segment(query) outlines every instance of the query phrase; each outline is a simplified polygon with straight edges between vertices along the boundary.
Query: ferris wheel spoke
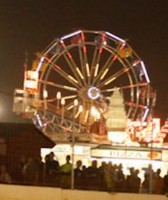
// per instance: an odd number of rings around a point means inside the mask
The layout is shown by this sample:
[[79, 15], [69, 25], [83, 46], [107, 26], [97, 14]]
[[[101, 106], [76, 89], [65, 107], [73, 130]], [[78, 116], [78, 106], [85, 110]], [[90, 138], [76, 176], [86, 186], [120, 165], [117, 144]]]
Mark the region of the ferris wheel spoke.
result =
[[74, 77], [70, 75], [59, 67], [59, 71], [58, 68], [58, 66], [54, 65], [53, 69], [55, 69], [53, 70], [60, 74], [63, 78], [69, 82], [77, 88], [80, 88], [79, 84], [77, 83], [79, 83]]
[[74, 108], [74, 105], [72, 100], [71, 102], [65, 105], [65, 109], [68, 111], [69, 111]]
[[102, 47], [98, 48], [97, 46], [95, 49], [95, 50], [92, 62], [90, 73], [91, 78], [89, 79], [94, 80], [95, 77], [97, 76], [99, 68], [99, 63], [102, 51]]
[[48, 66], [50, 63], [50, 65], [54, 71], [62, 76], [62, 78], [66, 79], [68, 81], [73, 85], [78, 88], [80, 88], [77, 80], [66, 72], [59, 66], [57, 65], [53, 62], [53, 58], [49, 59], [48, 57], [44, 57], [44, 58], [47, 62]]
[[68, 112], [68, 116], [73, 116], [74, 112], [74, 106], [75, 108], [74, 104], [74, 100], [77, 99], [77, 95], [68, 95], [70, 96], [65, 96], [63, 97], [65, 100], [66, 103], [67, 101], [69, 102], [65, 104], [62, 108], [65, 112], [66, 111], [67, 114]]
[[77, 95], [68, 95], [70, 96], [65, 96], [61, 98], [65, 100], [65, 101], [71, 99], [73, 99], [70, 102], [65, 105], [63, 105], [61, 104], [61, 100], [59, 100], [59, 103], [56, 97], [55, 100], [55, 104], [52, 103], [54, 102], [49, 100], [51, 99], [46, 99], [41, 103], [45, 104], [47, 101], [47, 107], [43, 106], [46, 108], [44, 109], [52, 112], [56, 112], [57, 114], [61, 114], [62, 112], [62, 110], [67, 111], [71, 112], [70, 113], [70, 114], [74, 114], [70, 111], [73, 109], [74, 109], [74, 105], [73, 101], [76, 97], [77, 99]]
[[71, 100], [73, 101], [71, 101], [65, 105], [64, 109], [69, 113], [69, 116], [73, 116], [74, 120], [76, 117], [76, 115], [79, 111], [79, 105], [75, 106], [74, 104], [74, 100], [77, 99], [77, 95], [76, 97], [74, 96], [75, 97]]
[[127, 102], [126, 100], [125, 104], [131, 107], [142, 108], [142, 109], [146, 109], [149, 108], [145, 105], [139, 104], [140, 103], [131, 102]]
[[82, 72], [86, 80], [85, 81], [85, 85], [87, 81], [87, 79], [89, 83], [90, 81], [90, 69], [88, 61], [87, 52], [87, 48], [85, 42], [85, 37], [83, 32], [81, 32], [81, 47], [79, 48], [80, 60], [81, 64]]
[[[109, 65], [110, 66], [113, 64], [114, 60], [113, 59], [114, 55], [110, 55], [110, 56], [104, 65], [99, 72], [96, 72], [97, 75], [94, 79], [93, 84], [98, 84], [104, 77], [107, 73], [109, 69]], [[96, 70], [98, 70], [97, 68]]]
[[99, 84], [97, 86], [100, 88], [104, 86], [104, 85], [108, 85], [109, 84], [125, 73], [129, 71], [130, 68], [124, 68], [122, 69], [111, 76], [107, 78], [107, 79], [103, 81]]
[[97, 36], [95, 40], [96, 43], [95, 50], [94, 50], [92, 62], [90, 70], [90, 79], [91, 81], [97, 76], [99, 68], [99, 64], [100, 60], [103, 50], [103, 46], [107, 45], [106, 44], [105, 35], [105, 33], [101, 33], [103, 34]]
[[113, 51], [113, 53], [111, 54], [106, 62], [99, 72], [97, 76], [94, 81], [94, 83], [95, 83], [99, 84], [104, 78], [108, 72], [110, 68], [117, 59], [118, 57], [118, 52], [122, 50], [124, 48], [125, 44], [126, 43], [123, 43], [119, 42], [119, 43], [116, 49], [117, 49], [117, 51]]
[[68, 57], [64, 55], [64, 56], [72, 71], [79, 85], [82, 86], [83, 84], [81, 80], [83, 80], [83, 77], [81, 72], [79, 68], [78, 68], [73, 60], [71, 60], [71, 63], [68, 58]]
[[85, 85], [86, 85], [86, 71], [85, 71], [83, 66], [87, 65], [86, 64], [86, 63], [83, 58], [83, 53], [81, 48], [79, 45], [78, 49], [79, 51], [79, 56], [81, 68], [81, 73], [82, 79]]
[[135, 84], [119, 87], [123, 90], [124, 89], [128, 89], [138, 87], [143, 87], [148, 85], [148, 83], [139, 83]]
[[143, 87], [148, 85], [148, 83], [137, 83], [139, 84], [135, 84], [124, 86], [111, 88], [103, 90], [100, 90], [103, 92], [101, 93], [106, 92], [112, 92], [116, 90], [116, 88], [120, 89], [121, 90], [133, 88], [139, 87]]
[[58, 88], [70, 91], [77, 91], [77, 88], [69, 86], [57, 84], [52, 82], [43, 80], [39, 80], [39, 83], [42, 83], [46, 85]]
[[73, 99], [77, 98], [77, 95], [70, 95], [62, 97], [66, 100], [71, 99]]
[[149, 109], [146, 105], [138, 104], [140, 103], [130, 102], [125, 102], [125, 105], [129, 107], [128, 116], [131, 116], [132, 119], [134, 119], [138, 117], [137, 115], [136, 117], [136, 115], [139, 109], [140, 113], [141, 112], [139, 116], [141, 117], [142, 121], [144, 121], [146, 119]]
[[65, 54], [63, 54], [64, 57], [66, 61], [70, 67], [72, 72], [77, 80], [78, 80], [78, 84], [82, 86], [82, 80], [81, 82], [82, 77], [80, 71], [75, 62], [72, 55], [68, 50], [66, 46], [63, 41], [62, 39], [60, 42], [61, 43], [63, 48], [64, 48], [65, 52]]

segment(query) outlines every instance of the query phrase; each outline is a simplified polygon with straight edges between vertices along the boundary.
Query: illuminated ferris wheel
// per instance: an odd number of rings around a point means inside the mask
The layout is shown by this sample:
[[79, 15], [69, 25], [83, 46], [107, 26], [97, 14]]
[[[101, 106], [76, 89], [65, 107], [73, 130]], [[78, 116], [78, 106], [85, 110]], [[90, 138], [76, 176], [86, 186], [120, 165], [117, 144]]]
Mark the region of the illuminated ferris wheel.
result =
[[117, 89], [122, 93], [125, 110], [128, 119], [135, 121], [136, 119], [143, 121], [147, 120], [152, 105], [151, 90], [150, 82], [144, 63], [126, 41], [108, 32], [102, 31], [98, 31], [78, 30], [55, 40], [40, 54], [36, 70], [39, 74], [38, 87], [38, 97], [41, 103], [37, 108], [33, 120], [36, 125], [46, 132], [60, 132], [64, 130], [70, 130], [75, 123], [77, 129], [85, 128], [89, 126], [97, 120], [103, 120], [108, 104], [108, 99], [113, 93]]

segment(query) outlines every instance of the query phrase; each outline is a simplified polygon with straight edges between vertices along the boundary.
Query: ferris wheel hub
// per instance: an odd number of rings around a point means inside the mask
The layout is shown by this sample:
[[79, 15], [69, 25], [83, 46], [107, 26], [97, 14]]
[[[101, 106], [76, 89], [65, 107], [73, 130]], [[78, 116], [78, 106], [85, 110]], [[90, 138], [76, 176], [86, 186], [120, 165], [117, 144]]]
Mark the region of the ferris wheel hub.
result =
[[90, 87], [87, 92], [89, 98], [94, 99], [92, 100], [99, 98], [100, 96], [100, 90], [96, 87]]

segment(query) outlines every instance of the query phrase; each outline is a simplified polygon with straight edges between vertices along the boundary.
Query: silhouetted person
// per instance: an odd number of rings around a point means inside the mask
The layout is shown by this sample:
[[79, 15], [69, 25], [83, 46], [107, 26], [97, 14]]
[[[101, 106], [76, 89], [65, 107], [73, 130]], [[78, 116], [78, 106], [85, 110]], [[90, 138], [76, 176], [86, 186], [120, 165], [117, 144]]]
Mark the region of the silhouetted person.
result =
[[82, 184], [83, 172], [81, 168], [82, 166], [82, 161], [80, 160], [79, 159], [76, 163], [76, 168], [74, 170], [74, 178], [75, 188], [80, 189], [82, 188]]
[[6, 165], [1, 165], [0, 168], [0, 183], [2, 183], [11, 184], [12, 182], [11, 176], [10, 175], [7, 169]]
[[52, 151], [48, 156], [46, 160], [45, 168], [46, 178], [46, 184], [50, 186], [58, 186], [59, 184], [59, 172], [60, 168], [59, 163], [56, 159], [55, 161], [55, 155]]
[[61, 187], [66, 188], [70, 188], [71, 186], [71, 179], [72, 165], [70, 161], [71, 159], [70, 155], [68, 155], [66, 156], [66, 160], [65, 164], [62, 165], [60, 169], [61, 175]]

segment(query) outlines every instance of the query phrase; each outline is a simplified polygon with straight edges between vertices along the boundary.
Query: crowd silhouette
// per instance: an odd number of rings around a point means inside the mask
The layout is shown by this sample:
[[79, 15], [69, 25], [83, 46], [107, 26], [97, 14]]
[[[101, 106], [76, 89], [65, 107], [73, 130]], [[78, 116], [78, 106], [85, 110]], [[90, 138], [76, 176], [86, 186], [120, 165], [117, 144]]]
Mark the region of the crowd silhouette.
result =
[[73, 189], [90, 190], [116, 192], [139, 193], [168, 194], [168, 174], [161, 178], [161, 170], [159, 169], [153, 171], [152, 167], [150, 164], [144, 173], [144, 177], [143, 181], [139, 176], [139, 170], [132, 167], [129, 170], [129, 175], [124, 175], [122, 163], [117, 165], [110, 162], [107, 163], [103, 161], [99, 167], [97, 160], [92, 160], [91, 165], [86, 167], [82, 162], [82, 160], [77, 160], [73, 169], [72, 169], [71, 156], [66, 154], [64, 164], [60, 165], [59, 161], [55, 160], [55, 156], [53, 152], [52, 152], [45, 156], [45, 162], [42, 162], [41, 157], [35, 159], [31, 157], [27, 158], [22, 158], [20, 163], [18, 165], [19, 173], [10, 173], [6, 165], [2, 164], [0, 167], [0, 183], [13, 184], [19, 184], [39, 186], [43, 186], [60, 187], [66, 189], [72, 188], [72, 171], [74, 176]]

